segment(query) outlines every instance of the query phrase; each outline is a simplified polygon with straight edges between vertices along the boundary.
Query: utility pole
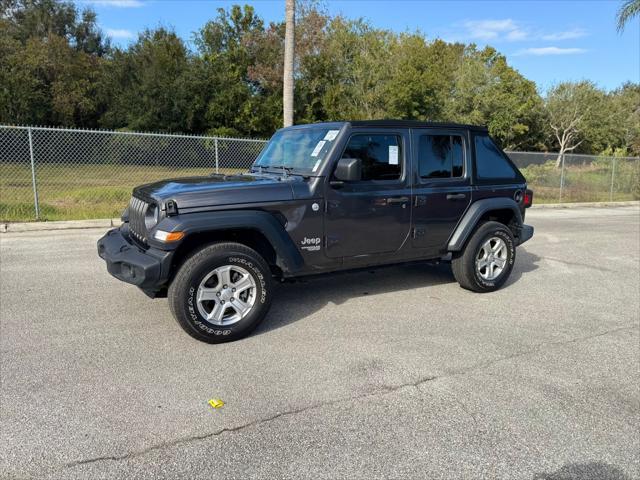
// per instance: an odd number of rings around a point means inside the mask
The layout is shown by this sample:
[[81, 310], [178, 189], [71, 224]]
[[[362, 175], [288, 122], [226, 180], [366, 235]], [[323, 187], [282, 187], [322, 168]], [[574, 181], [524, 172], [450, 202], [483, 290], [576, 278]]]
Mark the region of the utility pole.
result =
[[286, 27], [285, 36], [284, 67], [283, 90], [283, 122], [285, 127], [293, 125], [294, 101], [294, 59], [295, 37], [294, 28], [295, 30], [295, 0], [286, 0], [285, 15], [285, 23]]

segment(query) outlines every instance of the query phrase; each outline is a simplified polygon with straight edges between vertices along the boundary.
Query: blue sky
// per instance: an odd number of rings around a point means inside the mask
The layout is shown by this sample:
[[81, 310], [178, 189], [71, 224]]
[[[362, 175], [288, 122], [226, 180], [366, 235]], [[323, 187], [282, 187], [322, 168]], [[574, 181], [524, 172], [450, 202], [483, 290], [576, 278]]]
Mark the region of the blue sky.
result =
[[[480, 1], [328, 0], [323, 3], [331, 14], [342, 14], [351, 18], [365, 17], [376, 27], [388, 28], [398, 32], [419, 30], [430, 39], [439, 38], [450, 41], [474, 42], [481, 46], [489, 43], [507, 56], [509, 63], [530, 79], [534, 80], [542, 92], [558, 81], [589, 79], [605, 89], [614, 89], [626, 81], [640, 82], [640, 19], [634, 19], [620, 35], [615, 30], [615, 13], [621, 1], [572, 0], [566, 1], [541, 0], [521, 1]], [[198, 0], [77, 0], [79, 6], [90, 6], [97, 12], [100, 26], [111, 36], [113, 43], [124, 46], [135, 39], [137, 32], [147, 27], [165, 26], [172, 27], [186, 40], [209, 19], [214, 18], [218, 7], [228, 8], [235, 3], [253, 5], [260, 16], [267, 21], [282, 21], [284, 13], [284, 0], [232, 1]]]

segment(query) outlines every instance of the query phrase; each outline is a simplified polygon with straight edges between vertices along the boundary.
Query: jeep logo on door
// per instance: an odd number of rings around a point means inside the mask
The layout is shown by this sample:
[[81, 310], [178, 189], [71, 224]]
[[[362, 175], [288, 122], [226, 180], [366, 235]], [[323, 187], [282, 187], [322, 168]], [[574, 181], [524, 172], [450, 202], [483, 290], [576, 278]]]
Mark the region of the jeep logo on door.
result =
[[314, 238], [309, 238], [305, 236], [301, 242], [300, 241], [301, 249], [308, 251], [316, 251], [320, 250], [321, 246], [321, 238], [318, 237]]

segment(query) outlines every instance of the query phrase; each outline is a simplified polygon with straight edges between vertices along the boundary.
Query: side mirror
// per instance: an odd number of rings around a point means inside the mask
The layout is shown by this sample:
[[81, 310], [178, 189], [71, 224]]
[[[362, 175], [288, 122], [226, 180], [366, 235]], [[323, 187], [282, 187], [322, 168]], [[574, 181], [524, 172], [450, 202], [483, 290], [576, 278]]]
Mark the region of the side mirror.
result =
[[362, 177], [362, 160], [358, 158], [341, 158], [337, 165], [334, 176], [339, 181], [344, 182], [359, 181]]

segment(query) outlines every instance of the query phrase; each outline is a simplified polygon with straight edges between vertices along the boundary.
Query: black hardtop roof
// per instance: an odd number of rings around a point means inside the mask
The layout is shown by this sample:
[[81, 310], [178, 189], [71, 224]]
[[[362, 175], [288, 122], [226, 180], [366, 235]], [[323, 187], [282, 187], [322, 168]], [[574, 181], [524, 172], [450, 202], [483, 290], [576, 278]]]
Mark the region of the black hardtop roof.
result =
[[488, 127], [482, 126], [466, 124], [462, 124], [447, 122], [433, 122], [410, 120], [382, 119], [384, 120], [366, 120], [348, 121], [349, 124], [354, 127], [393, 127], [416, 128], [424, 128], [428, 127], [433, 128], [455, 128], [475, 130], [486, 132]]
[[310, 128], [317, 127], [340, 128], [347, 124], [353, 127], [398, 128], [451, 128], [464, 129], [484, 132], [488, 131], [486, 126], [482, 126], [447, 122], [431, 122], [411, 120], [404, 120], [387, 119], [383, 120], [363, 120], [341, 121], [318, 122], [306, 124], [299, 124], [286, 128], [291, 129]]

